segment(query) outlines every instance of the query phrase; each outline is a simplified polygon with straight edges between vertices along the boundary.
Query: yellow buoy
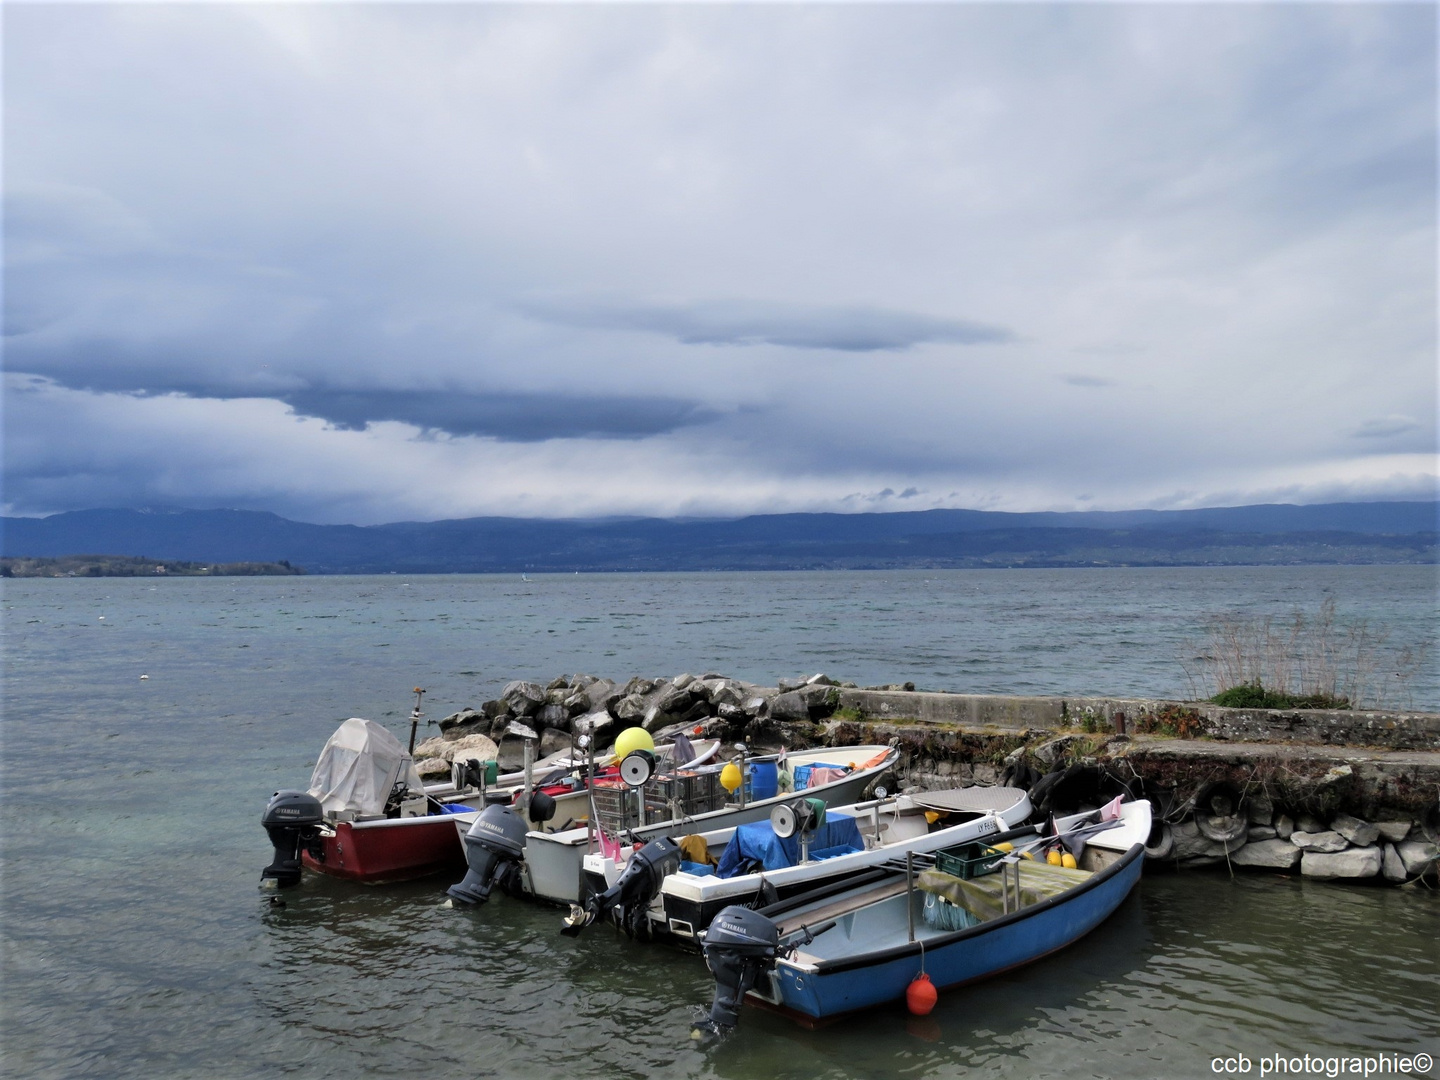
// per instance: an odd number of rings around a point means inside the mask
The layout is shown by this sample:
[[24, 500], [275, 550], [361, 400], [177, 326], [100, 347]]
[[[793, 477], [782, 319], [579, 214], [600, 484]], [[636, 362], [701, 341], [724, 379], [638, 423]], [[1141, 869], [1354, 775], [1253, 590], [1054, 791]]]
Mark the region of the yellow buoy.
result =
[[638, 750], [654, 751], [654, 744], [652, 736], [643, 727], [631, 727], [621, 732], [617, 737], [614, 744], [614, 752], [618, 760], [622, 759], [631, 752]]
[[742, 776], [739, 768], [733, 761], [726, 764], [721, 771], [719, 779], [721, 786], [728, 792], [732, 793], [740, 787], [742, 782]]
[[1013, 844], [1009, 842], [1003, 842], [996, 845], [995, 844], [992, 850], [1007, 853], [1013, 851]]
[[1073, 855], [1066, 851], [1061, 858], [1061, 864], [1064, 868], [1077, 869], [1077, 863]]
[[1046, 860], [1049, 865], [1061, 865], [1062, 860], [1059, 852], [1055, 850], [1051, 850], [1047, 855]]

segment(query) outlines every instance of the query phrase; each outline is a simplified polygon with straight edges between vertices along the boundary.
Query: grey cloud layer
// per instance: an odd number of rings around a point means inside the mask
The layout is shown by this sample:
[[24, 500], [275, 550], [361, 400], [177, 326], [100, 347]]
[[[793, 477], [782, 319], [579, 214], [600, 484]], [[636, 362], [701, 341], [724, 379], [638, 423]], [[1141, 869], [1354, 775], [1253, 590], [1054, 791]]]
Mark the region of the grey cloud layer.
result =
[[[299, 507], [318, 490], [354, 488], [344, 473], [357, 433], [451, 486], [427, 494], [442, 517], [523, 474], [525, 497], [567, 507], [595, 460], [616, 476], [624, 510], [841, 506], [851, 496], [1028, 508], [1274, 491], [1413, 489], [1435, 444], [1435, 10], [1427, 5], [16, 5], [5, 12], [5, 367], [85, 391], [8, 397], [5, 491], [19, 509], [57, 509], [90, 496], [102, 471], [115, 491], [210, 493], [221, 503]], [[306, 458], [335, 473], [307, 487], [260, 452], [279, 421], [307, 431]], [[381, 519], [420, 485], [371, 469], [368, 513]], [[133, 478], [99, 465], [109, 429], [124, 430]], [[384, 420], [457, 437], [425, 440]], [[197, 452], [212, 438], [229, 457]]]
[[572, 327], [639, 332], [667, 336], [683, 344], [746, 346], [768, 344], [786, 347], [853, 352], [901, 351], [926, 342], [969, 344], [1007, 342], [1016, 338], [1010, 330], [974, 322], [861, 306], [809, 306], [733, 300], [690, 303], [644, 304], [576, 300], [533, 302], [521, 305], [521, 309], [539, 320]]

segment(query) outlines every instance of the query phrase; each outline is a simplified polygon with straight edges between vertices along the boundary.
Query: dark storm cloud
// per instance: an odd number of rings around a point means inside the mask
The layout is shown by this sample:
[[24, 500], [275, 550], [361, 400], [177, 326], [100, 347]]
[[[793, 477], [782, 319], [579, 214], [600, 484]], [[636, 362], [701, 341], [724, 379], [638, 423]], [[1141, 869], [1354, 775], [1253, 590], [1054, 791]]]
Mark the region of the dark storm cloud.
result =
[[521, 310], [540, 321], [578, 328], [639, 332], [669, 337], [683, 344], [750, 346], [762, 344], [850, 352], [899, 351], [930, 342], [970, 344], [1011, 342], [1016, 336], [1008, 329], [965, 320], [941, 318], [875, 307], [799, 305], [746, 301], [720, 301], [660, 304], [615, 303], [589, 300], [548, 300], [524, 304]]
[[344, 429], [362, 429], [375, 422], [396, 421], [455, 435], [491, 436], [505, 441], [532, 442], [566, 438], [640, 439], [711, 421], [719, 415], [696, 402], [664, 397], [582, 395], [505, 392], [481, 393], [434, 390], [354, 390], [314, 388], [278, 396], [298, 414], [320, 418]]

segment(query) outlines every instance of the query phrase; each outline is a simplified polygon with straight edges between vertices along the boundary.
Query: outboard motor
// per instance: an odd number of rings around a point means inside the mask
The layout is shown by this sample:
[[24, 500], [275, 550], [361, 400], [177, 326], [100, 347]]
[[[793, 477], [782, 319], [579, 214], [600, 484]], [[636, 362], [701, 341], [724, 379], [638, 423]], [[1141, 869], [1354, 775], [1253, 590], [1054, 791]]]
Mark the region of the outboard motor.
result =
[[[487, 804], [464, 838], [465, 857], [469, 868], [464, 880], [448, 890], [448, 895], [458, 901], [473, 904], [486, 903], [493, 887], [498, 884], [507, 892], [517, 896], [520, 889], [520, 869], [528, 828], [524, 818], [508, 804], [509, 795], [503, 793], [487, 794]], [[507, 802], [494, 801], [497, 797]]]
[[631, 937], [648, 940], [650, 935], [646, 910], [659, 891], [665, 877], [679, 869], [680, 847], [674, 839], [666, 837], [650, 841], [632, 855], [624, 871], [613, 885], [602, 893], [592, 896], [584, 906], [572, 905], [570, 914], [561, 932], [566, 936], [577, 936], [582, 929], [618, 907], [620, 924]]
[[262, 817], [262, 823], [274, 848], [274, 861], [262, 871], [262, 886], [272, 882], [280, 888], [296, 885], [301, 877], [302, 851], [307, 850], [317, 859], [324, 857], [320, 839], [320, 828], [323, 821], [323, 810], [320, 801], [306, 791], [282, 790], [273, 795]]
[[780, 948], [778, 927], [768, 918], [751, 909], [739, 905], [722, 908], [701, 937], [706, 964], [714, 975], [716, 984], [714, 1000], [708, 1016], [694, 1025], [692, 1036], [699, 1038], [725, 1035], [738, 1025], [740, 1007], [746, 993], [754, 987], [761, 976], [773, 969]]

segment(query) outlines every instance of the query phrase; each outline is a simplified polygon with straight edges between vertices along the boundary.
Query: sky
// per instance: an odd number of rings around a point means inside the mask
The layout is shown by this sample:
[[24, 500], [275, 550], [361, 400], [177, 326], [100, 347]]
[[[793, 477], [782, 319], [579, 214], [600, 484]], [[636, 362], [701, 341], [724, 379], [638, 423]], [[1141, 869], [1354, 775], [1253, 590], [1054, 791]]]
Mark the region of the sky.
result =
[[799, 511], [1122, 509], [1435, 498], [1437, 487], [1436, 7], [1424, 3], [448, 4], [15, 4], [4, 5], [4, 513], [30, 516], [91, 507], [241, 507], [327, 524], [472, 517], [718, 516]]

